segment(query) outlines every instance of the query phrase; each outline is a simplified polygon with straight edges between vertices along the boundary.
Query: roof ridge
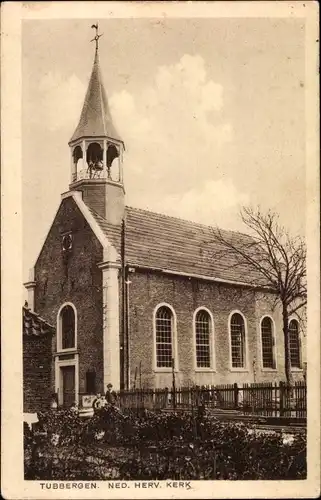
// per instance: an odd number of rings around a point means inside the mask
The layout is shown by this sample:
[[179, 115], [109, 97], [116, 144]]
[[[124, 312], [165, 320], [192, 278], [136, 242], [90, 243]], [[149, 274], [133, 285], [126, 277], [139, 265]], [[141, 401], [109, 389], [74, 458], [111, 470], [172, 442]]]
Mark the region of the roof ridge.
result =
[[105, 218], [96, 211], [87, 205], [92, 214], [96, 219], [99, 222], [97, 223], [107, 224], [109, 228], [112, 227], [116, 229], [120, 229], [120, 227], [114, 224], [112, 224]]
[[[100, 102], [101, 106], [103, 106], [103, 99], [102, 92], [103, 84], [101, 72], [100, 67], [99, 60], [98, 49], [96, 53], [97, 55], [97, 75], [99, 84]], [[105, 135], [107, 135], [106, 121], [105, 112], [105, 111], [102, 107], [101, 111], [102, 115], [103, 127]]]
[[102, 219], [105, 222], [107, 222], [107, 220], [99, 214], [98, 213], [98, 212], [93, 209], [93, 208], [88, 205], [87, 205], [89, 210], [91, 210], [89, 211], [93, 213], [92, 214], [98, 218]]
[[22, 307], [22, 308], [24, 312], [29, 314], [37, 319], [39, 322], [44, 323], [51, 329], [55, 330], [55, 327], [41, 316], [37, 313], [35, 311], [31, 311], [30, 309], [25, 306]]
[[[216, 227], [214, 226], [183, 218], [162, 213], [140, 208], [138, 207], [134, 207], [127, 205], [126, 204], [125, 209], [128, 209], [146, 213], [152, 214], [179, 221], [184, 222], [209, 229], [216, 229]], [[229, 233], [233, 233], [233, 234], [245, 236], [251, 238], [251, 235], [238, 231], [228, 229], [218, 228], [221, 232], [222, 231]]]
[[[126, 256], [127, 262], [132, 266], [138, 266], [143, 265], [148, 268], [154, 269], [165, 269], [180, 273], [213, 277], [224, 280], [242, 283], [249, 280], [249, 285], [254, 280], [259, 283], [260, 279], [256, 272], [250, 272], [245, 264], [239, 269], [234, 268], [234, 260], [228, 254], [221, 256], [219, 260], [210, 258], [209, 252], [217, 251], [218, 246], [208, 232], [216, 226], [211, 226], [169, 215], [126, 205], [125, 210], [127, 217], [127, 233]], [[90, 212], [105, 233], [111, 240], [120, 253], [121, 250], [120, 226], [113, 226], [102, 216], [90, 207]], [[251, 235], [229, 230], [222, 230], [231, 241], [237, 240], [241, 243], [243, 238], [251, 238]], [[202, 251], [203, 245], [207, 240], [210, 246], [207, 250]]]
[[[149, 214], [154, 214], [152, 215], [161, 216], [170, 219], [180, 221], [186, 223], [192, 224], [196, 226], [203, 227], [209, 229], [216, 229], [216, 227], [187, 219], [162, 213], [136, 207], [133, 207], [126, 204], [125, 209], [128, 209]], [[240, 235], [251, 238], [251, 235], [247, 234], [240, 231], [228, 230], [230, 229], [217, 228], [223, 231], [228, 233], [232, 233], [236, 235]], [[93, 209], [90, 207], [88, 207], [91, 212], [99, 219], [108, 224], [108, 220], [99, 214]]]

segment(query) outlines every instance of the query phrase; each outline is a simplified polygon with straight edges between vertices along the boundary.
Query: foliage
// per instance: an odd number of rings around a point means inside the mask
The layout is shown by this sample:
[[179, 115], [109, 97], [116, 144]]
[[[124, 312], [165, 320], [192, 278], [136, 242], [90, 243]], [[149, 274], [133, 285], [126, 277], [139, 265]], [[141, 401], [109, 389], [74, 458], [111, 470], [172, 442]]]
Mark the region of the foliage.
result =
[[217, 244], [218, 249], [211, 257], [216, 260], [229, 256], [229, 267], [248, 269], [248, 281], [251, 274], [253, 285], [261, 285], [274, 294], [275, 298], [275, 304], [280, 303], [282, 311], [285, 355], [285, 370], [288, 383], [292, 383], [288, 327], [289, 323], [289, 317], [294, 314], [300, 319], [301, 325], [305, 320], [305, 308], [307, 301], [306, 256], [306, 246], [303, 238], [291, 236], [279, 222], [279, 218], [277, 214], [271, 211], [263, 214], [260, 209], [254, 210], [245, 206], [240, 213], [242, 221], [250, 232], [251, 236], [234, 239], [218, 228], [213, 231], [213, 239]]
[[25, 427], [25, 479], [59, 479], [63, 480], [108, 479], [287, 479], [302, 479], [306, 477], [306, 435], [296, 435], [291, 439], [286, 440], [281, 432], [264, 433], [243, 424], [223, 423], [210, 416], [205, 416], [200, 420], [183, 413], [146, 412], [139, 416], [110, 407], [102, 409], [90, 419], [85, 420], [70, 412], [51, 412], [41, 415], [39, 427], [32, 432]]

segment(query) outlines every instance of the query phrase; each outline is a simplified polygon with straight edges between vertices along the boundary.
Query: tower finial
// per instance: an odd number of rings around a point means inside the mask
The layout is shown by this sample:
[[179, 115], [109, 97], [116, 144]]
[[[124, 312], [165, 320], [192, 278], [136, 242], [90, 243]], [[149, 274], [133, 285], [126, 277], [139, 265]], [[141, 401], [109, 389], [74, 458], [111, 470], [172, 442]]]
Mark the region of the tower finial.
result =
[[98, 21], [97, 23], [92, 25], [91, 28], [94, 28], [96, 30], [96, 34], [94, 38], [91, 41], [91, 42], [94, 41], [96, 42], [96, 52], [98, 52], [98, 46], [99, 38], [104, 34], [98, 34]]

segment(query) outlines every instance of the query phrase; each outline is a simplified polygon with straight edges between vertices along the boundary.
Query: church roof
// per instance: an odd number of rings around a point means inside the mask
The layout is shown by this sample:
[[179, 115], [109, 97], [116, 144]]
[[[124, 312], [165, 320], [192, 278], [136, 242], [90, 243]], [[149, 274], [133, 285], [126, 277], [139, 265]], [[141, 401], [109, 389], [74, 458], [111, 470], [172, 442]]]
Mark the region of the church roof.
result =
[[23, 332], [23, 336], [34, 336], [39, 337], [48, 334], [55, 334], [55, 328], [47, 322], [36, 313], [29, 310], [27, 306], [22, 307], [22, 316], [23, 322], [22, 326]]
[[[126, 241], [125, 246], [126, 262], [129, 266], [147, 268], [175, 272], [190, 276], [195, 275], [225, 281], [235, 282], [252, 285], [262, 285], [262, 277], [245, 263], [241, 266], [236, 264], [231, 255], [223, 251], [219, 244], [213, 240], [214, 227], [208, 226], [166, 215], [126, 206]], [[108, 238], [120, 254], [121, 240], [121, 229], [108, 223], [105, 219], [90, 209], [97, 222]], [[250, 236], [238, 232], [228, 231], [222, 231], [225, 237], [237, 244], [247, 243], [251, 240]]]
[[113, 123], [111, 114], [105, 89], [103, 84], [99, 61], [98, 50], [96, 50], [92, 71], [82, 110], [78, 125], [69, 143], [84, 137], [105, 137], [117, 140], [123, 142], [118, 133]]

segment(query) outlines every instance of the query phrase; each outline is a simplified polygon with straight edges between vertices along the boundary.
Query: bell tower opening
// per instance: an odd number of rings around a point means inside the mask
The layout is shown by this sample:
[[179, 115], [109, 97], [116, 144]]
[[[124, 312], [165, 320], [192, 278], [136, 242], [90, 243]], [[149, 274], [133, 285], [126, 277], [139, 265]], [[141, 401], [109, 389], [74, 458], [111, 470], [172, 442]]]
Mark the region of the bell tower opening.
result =
[[104, 167], [103, 164], [103, 150], [100, 144], [96, 142], [93, 142], [89, 144], [86, 154], [87, 172], [85, 173], [89, 174], [90, 179], [95, 177], [99, 178], [102, 171]]
[[107, 150], [107, 170], [108, 178], [112, 179], [112, 180], [120, 182], [122, 181], [121, 176], [119, 161], [119, 152], [117, 148], [114, 144], [109, 144]]
[[77, 173], [78, 161], [83, 158], [83, 153], [81, 148], [78, 144], [73, 150], [72, 155], [72, 177], [71, 181], [74, 182], [77, 180]]

